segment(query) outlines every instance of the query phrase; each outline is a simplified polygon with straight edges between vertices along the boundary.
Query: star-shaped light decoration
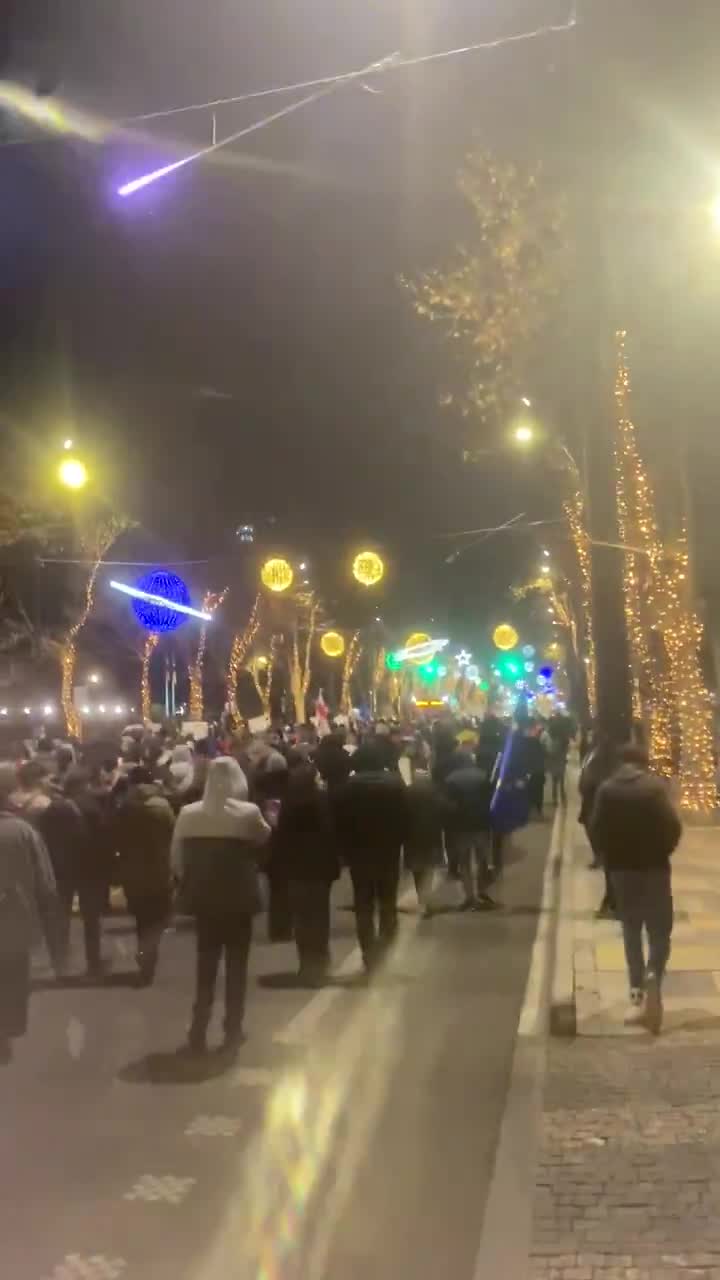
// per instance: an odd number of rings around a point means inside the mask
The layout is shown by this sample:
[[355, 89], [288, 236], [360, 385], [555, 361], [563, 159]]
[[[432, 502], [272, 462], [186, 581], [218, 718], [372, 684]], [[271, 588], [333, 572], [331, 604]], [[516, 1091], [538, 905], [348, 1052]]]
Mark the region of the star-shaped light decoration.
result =
[[456, 655], [456, 661], [459, 667], [465, 667], [472, 662], [472, 653], [471, 653], [463, 649]]

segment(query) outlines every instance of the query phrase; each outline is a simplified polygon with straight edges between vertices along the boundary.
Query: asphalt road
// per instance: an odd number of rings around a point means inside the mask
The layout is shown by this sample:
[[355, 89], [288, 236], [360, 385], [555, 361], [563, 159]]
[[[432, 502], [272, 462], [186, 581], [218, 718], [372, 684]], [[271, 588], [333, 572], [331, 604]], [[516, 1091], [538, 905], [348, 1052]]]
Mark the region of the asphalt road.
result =
[[[106, 922], [106, 944], [113, 957], [113, 974], [104, 988], [41, 986], [33, 996], [30, 1035], [19, 1045], [15, 1063], [0, 1075], [0, 1275], [11, 1280], [337, 1280], [472, 1279], [535, 930], [551, 825], [534, 825], [516, 839], [502, 887], [503, 910], [493, 915], [456, 914], [457, 885], [442, 885], [437, 897], [443, 910], [430, 922], [419, 920], [410, 889], [399, 943], [388, 972], [367, 987], [353, 980], [359, 966], [352, 913], [337, 906], [333, 932], [337, 982], [315, 994], [293, 988], [294, 947], [267, 945], [261, 920], [253, 952], [247, 1043], [231, 1069], [212, 1057], [203, 1072], [179, 1068], [172, 1051], [183, 1041], [192, 991], [192, 936], [183, 930], [165, 935], [157, 984], [150, 991], [136, 991], [122, 976], [132, 968], [133, 938], [123, 917]], [[338, 905], [350, 901], [349, 885], [339, 885]]]

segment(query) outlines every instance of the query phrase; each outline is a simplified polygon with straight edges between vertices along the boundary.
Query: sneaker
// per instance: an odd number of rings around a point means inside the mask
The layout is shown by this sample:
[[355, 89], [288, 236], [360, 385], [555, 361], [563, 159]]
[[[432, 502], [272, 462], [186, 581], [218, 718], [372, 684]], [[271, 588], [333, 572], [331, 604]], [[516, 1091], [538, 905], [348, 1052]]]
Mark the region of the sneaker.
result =
[[474, 905], [474, 910], [481, 912], [486, 912], [496, 910], [502, 905], [487, 894], [483, 893]]
[[651, 1034], [658, 1035], [661, 1031], [663, 1020], [663, 1007], [660, 983], [656, 975], [648, 973], [646, 983], [644, 1022]]
[[643, 1025], [645, 1021], [645, 991], [641, 988], [631, 988], [630, 995], [630, 1007], [624, 1019], [624, 1024], [629, 1026], [638, 1025]]
[[462, 912], [466, 912], [471, 911], [475, 909], [477, 904], [475, 899], [470, 898], [463, 901], [458, 907], [458, 911]]

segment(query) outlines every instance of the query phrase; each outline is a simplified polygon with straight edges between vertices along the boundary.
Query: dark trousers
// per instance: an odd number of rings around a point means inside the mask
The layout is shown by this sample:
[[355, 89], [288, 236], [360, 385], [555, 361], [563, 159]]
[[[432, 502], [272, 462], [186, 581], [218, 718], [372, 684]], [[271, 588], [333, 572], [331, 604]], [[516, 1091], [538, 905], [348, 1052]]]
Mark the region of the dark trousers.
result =
[[[611, 876], [621, 921], [630, 986], [638, 989], [644, 986], [646, 973], [653, 973], [658, 981], [662, 980], [669, 959], [674, 915], [670, 871], [669, 867], [644, 870], [612, 871]], [[643, 943], [643, 925], [648, 935], [648, 958], [646, 967]]]
[[204, 1045], [214, 1001], [217, 976], [221, 957], [224, 952], [225, 972], [225, 1016], [224, 1027], [226, 1041], [238, 1040], [242, 1032], [246, 998], [248, 960], [252, 929], [252, 917], [233, 915], [225, 917], [198, 917], [196, 921], [196, 994], [189, 1042], [198, 1047]]
[[300, 971], [310, 977], [322, 977], [328, 970], [330, 958], [329, 950], [330, 928], [330, 882], [322, 880], [298, 881], [290, 880], [289, 892], [292, 911], [294, 936], [298, 952]]
[[398, 924], [397, 905], [400, 860], [398, 855], [388, 866], [380, 868], [365, 867], [358, 865], [350, 867], [354, 893], [357, 935], [366, 968], [370, 968], [380, 961], [396, 938]]
[[7, 952], [0, 950], [0, 1044], [24, 1035], [27, 1029], [27, 1023], [30, 988], [30, 952], [26, 950], [11, 950]]
[[58, 893], [61, 905], [62, 918], [61, 922], [60, 953], [63, 960], [67, 961], [73, 903], [77, 891], [83, 927], [86, 967], [89, 972], [95, 972], [101, 968], [101, 919], [105, 889], [104, 885], [77, 881], [76, 877], [58, 880]]
[[138, 953], [138, 966], [142, 976], [146, 981], [151, 982], [154, 978], [157, 966], [160, 942], [169, 914], [169, 899], [166, 893], [139, 896], [131, 893], [127, 894], [129, 910], [135, 919]]
[[534, 773], [530, 775], [528, 783], [528, 791], [530, 807], [536, 809], [539, 816], [542, 816], [544, 800], [545, 780], [545, 773]]
[[559, 803], [563, 805], [567, 804], [566, 785], [566, 768], [559, 769], [557, 767], [552, 770], [551, 776], [552, 786], [552, 801], [554, 805]]

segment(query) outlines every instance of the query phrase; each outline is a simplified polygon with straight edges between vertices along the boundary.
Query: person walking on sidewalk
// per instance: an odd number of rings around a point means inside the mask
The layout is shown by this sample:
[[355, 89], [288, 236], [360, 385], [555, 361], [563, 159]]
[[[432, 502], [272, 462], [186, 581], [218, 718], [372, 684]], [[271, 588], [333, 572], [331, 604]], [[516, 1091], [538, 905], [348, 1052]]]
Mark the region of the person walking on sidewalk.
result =
[[237, 762], [229, 756], [211, 761], [203, 800], [186, 806], [177, 815], [171, 851], [172, 868], [181, 884], [181, 907], [196, 918], [196, 994], [188, 1047], [193, 1054], [205, 1054], [207, 1047], [206, 1037], [212, 1011], [219, 963], [225, 953], [225, 1049], [233, 1054], [242, 1043], [249, 953], [253, 917], [262, 907], [257, 865], [258, 851], [270, 838], [270, 829], [256, 805], [248, 802], [247, 779]]
[[[663, 1016], [662, 983], [670, 953], [673, 913], [670, 858], [680, 840], [683, 825], [672, 803], [667, 782], [650, 772], [648, 756], [643, 747], [631, 743], [619, 751], [619, 767], [598, 789], [589, 823], [593, 844], [602, 849], [614, 891], [622, 927], [630, 985], [631, 1010], [627, 1021], [644, 1024], [655, 1035], [661, 1030]], [[646, 965], [643, 943], [643, 925], [647, 931], [649, 951]]]

